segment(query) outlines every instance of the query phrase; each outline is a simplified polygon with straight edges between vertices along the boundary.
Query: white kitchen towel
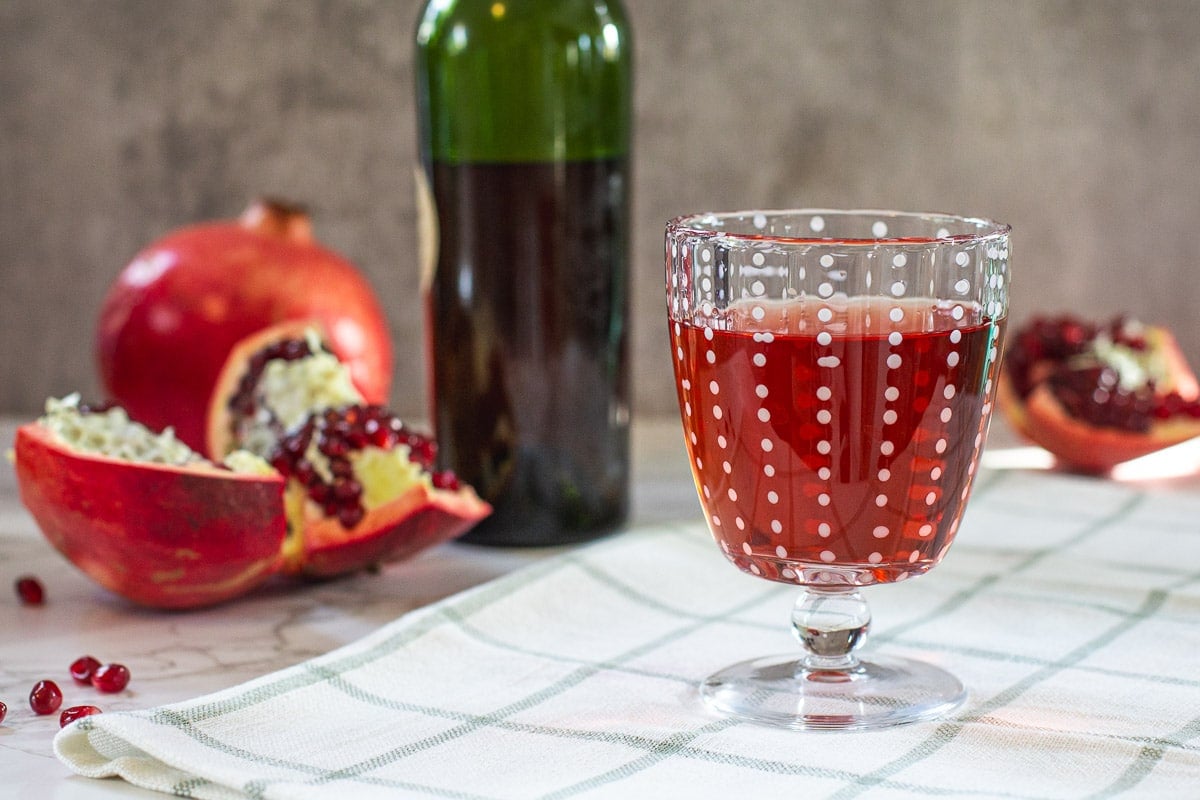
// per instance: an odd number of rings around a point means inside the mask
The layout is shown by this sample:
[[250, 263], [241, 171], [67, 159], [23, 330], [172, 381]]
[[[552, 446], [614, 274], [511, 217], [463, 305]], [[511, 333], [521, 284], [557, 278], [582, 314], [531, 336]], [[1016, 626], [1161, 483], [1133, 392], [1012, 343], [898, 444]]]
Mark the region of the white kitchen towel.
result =
[[875, 615], [870, 650], [911, 655], [938, 663], [964, 679], [971, 696], [951, 718], [873, 732], [817, 733], [777, 730], [722, 718], [704, 709], [694, 687], [703, 676], [736, 660], [796, 649], [787, 625], [797, 589], [744, 576], [727, 563], [699, 523], [641, 529], [543, 562], [401, 618], [357, 643], [223, 692], [170, 706], [89, 717], [61, 731], [55, 741], [57, 756], [82, 776], [115, 777], [177, 796], [204, 798], [521, 798], [940, 797], [1005, 798], [1200, 797], [1200, 493], [1147, 490], [1119, 483], [1032, 472], [984, 472], [956, 542], [944, 563], [922, 578], [865, 590]]

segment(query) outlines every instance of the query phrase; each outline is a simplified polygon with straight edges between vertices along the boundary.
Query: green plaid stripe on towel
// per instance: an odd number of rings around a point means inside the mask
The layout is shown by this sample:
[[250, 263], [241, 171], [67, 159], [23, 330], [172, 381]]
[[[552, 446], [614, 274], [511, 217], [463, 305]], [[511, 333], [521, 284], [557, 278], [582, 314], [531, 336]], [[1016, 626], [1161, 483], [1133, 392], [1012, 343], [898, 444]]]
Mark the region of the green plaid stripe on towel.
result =
[[953, 718], [869, 733], [783, 732], [721, 718], [703, 709], [693, 687], [703, 676], [736, 660], [795, 649], [787, 624], [796, 589], [743, 576], [725, 561], [699, 524], [643, 529], [547, 561], [411, 614], [350, 646], [238, 687], [182, 704], [88, 718], [62, 731], [54, 743], [59, 757], [82, 776], [113, 776], [178, 796], [205, 798], [525, 798], [936, 797], [1013, 798], [1200, 798], [1200, 496], [1041, 473], [1012, 471], [984, 473], [957, 541], [944, 564], [920, 579], [867, 590], [875, 616], [872, 648], [936, 661], [965, 680], [971, 699]]

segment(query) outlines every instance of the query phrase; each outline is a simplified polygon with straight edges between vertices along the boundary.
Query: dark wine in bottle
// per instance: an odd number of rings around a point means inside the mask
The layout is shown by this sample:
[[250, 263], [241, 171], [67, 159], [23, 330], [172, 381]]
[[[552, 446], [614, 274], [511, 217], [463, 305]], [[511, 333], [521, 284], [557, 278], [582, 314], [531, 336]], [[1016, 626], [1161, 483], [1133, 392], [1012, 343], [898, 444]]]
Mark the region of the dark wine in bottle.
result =
[[627, 354], [630, 100], [630, 43], [624, 13], [618, 3], [589, 0], [513, 0], [506, 2], [429, 2], [418, 25], [417, 90], [421, 134], [422, 248], [431, 412], [440, 448], [440, 467], [451, 468], [494, 506], [495, 512], [463, 540], [496, 545], [549, 545], [587, 540], [616, 528], [627, 515], [629, 395]]

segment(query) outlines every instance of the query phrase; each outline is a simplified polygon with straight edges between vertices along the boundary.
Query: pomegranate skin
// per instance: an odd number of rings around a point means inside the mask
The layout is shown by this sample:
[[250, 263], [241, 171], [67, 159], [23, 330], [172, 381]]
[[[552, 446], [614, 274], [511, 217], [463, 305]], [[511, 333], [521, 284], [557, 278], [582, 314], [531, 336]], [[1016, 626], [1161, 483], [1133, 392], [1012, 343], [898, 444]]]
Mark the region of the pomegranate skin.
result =
[[479, 498], [471, 488], [465, 486], [453, 491], [414, 486], [399, 497], [371, 511], [350, 531], [346, 531], [335, 518], [309, 519], [304, 526], [303, 560], [285, 565], [285, 570], [315, 577], [331, 577], [354, 571], [372, 564], [404, 560], [425, 549], [460, 536], [492, 512], [491, 506]]
[[242, 475], [210, 468], [182, 468], [119, 460], [100, 455], [80, 454], [59, 443], [47, 429], [33, 422], [18, 429], [15, 444], [15, 465], [21, 499], [53, 546], [98, 583], [121, 596], [146, 606], [180, 609], [214, 604], [249, 591], [280, 567], [280, 550], [286, 534], [283, 495], [285, 483], [279, 476]]
[[1147, 433], [1136, 433], [1097, 427], [1072, 417], [1048, 389], [1040, 385], [1027, 397], [1021, 412], [1021, 432], [1052, 453], [1063, 465], [1080, 472], [1103, 474], [1122, 463], [1200, 436], [1200, 420], [1183, 419], [1155, 422]]
[[353, 382], [368, 402], [386, 403], [392, 376], [392, 349], [386, 318], [370, 285], [352, 264], [314, 241], [304, 212], [276, 203], [258, 203], [246, 211], [241, 220], [194, 225], [172, 232], [142, 250], [119, 275], [104, 299], [96, 326], [95, 353], [99, 376], [110, 399], [125, 407], [131, 416], [156, 431], [171, 425], [182, 442], [204, 454], [206, 416], [217, 378], [234, 344], [263, 328], [288, 320], [308, 320], [320, 326], [337, 357], [348, 365]]

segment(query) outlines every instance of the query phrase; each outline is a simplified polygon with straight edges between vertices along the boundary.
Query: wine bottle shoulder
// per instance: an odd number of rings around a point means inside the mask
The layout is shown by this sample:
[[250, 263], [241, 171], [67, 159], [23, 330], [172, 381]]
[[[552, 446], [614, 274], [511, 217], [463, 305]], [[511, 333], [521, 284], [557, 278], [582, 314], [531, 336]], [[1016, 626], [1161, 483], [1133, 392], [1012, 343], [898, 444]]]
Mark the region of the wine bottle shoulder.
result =
[[449, 163], [503, 163], [571, 161], [624, 156], [629, 150], [632, 88], [632, 45], [627, 17], [618, 0], [428, 0], [418, 21], [416, 41], [416, 89], [424, 159]]

